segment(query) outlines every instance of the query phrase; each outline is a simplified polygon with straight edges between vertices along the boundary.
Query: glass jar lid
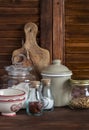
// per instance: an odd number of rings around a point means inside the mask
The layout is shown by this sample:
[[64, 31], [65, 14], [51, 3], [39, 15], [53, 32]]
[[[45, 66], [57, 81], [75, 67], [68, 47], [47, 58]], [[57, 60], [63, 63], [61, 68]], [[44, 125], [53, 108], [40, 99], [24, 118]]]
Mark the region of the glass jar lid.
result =
[[32, 69], [32, 67], [24, 67], [21, 65], [9, 65], [11, 66], [6, 66], [5, 69], [7, 71], [8, 75], [12, 75], [15, 76], [20, 75], [24, 76], [29, 74], [29, 73]]
[[6, 66], [5, 69], [7, 71], [8, 75], [18, 76], [21, 75], [22, 76], [29, 75], [29, 73], [32, 69], [32, 67], [30, 66], [26, 66], [26, 67], [22, 65], [22, 61], [25, 60], [26, 58], [27, 57], [23, 54], [20, 54], [16, 56], [18, 57], [23, 60], [18, 62], [13, 63], [15, 62], [14, 61], [15, 55], [12, 59], [12, 62], [13, 64], [9, 66]]
[[84, 86], [89, 85], [89, 80], [80, 80], [70, 79], [70, 83], [73, 85], [82, 86], [80, 87]]

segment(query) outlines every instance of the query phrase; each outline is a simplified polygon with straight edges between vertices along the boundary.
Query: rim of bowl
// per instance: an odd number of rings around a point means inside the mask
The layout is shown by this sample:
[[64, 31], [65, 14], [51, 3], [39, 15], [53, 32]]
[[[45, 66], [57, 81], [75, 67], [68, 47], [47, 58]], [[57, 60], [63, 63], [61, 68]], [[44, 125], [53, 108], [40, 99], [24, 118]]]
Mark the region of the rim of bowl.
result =
[[0, 100], [0, 102], [12, 102], [21, 101], [25, 100], [25, 97], [21, 99], [14, 99], [4, 100]]
[[[11, 97], [22, 96], [26, 94], [26, 92], [22, 90], [18, 89], [10, 88], [7, 89], [10, 90], [8, 89], [17, 90], [20, 92], [23, 92], [21, 94], [9, 95], [0, 95], [0, 97]], [[1, 90], [7, 90], [5, 89], [0, 89]]]

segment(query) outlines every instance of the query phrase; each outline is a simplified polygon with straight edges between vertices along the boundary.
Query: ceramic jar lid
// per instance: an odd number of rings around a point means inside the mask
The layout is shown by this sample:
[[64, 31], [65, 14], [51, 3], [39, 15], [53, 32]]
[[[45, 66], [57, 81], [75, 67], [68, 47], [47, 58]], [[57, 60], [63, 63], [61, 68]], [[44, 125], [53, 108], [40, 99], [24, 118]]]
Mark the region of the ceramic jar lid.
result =
[[45, 68], [44, 69], [41, 74], [43, 76], [71, 76], [72, 75], [72, 71], [67, 68], [66, 66], [62, 65], [60, 60], [58, 59], [54, 60], [53, 60], [52, 64]]

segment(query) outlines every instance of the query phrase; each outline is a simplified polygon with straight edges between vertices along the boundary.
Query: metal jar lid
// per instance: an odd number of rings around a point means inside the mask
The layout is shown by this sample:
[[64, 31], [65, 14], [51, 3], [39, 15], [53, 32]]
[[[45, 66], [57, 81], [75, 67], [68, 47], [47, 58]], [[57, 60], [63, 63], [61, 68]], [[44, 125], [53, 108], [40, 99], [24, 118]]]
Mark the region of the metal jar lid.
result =
[[80, 87], [84, 86], [89, 85], [89, 80], [80, 80], [70, 79], [70, 83], [73, 85], [82, 86]]
[[50, 76], [54, 77], [65, 76], [71, 76], [72, 74], [72, 73], [66, 66], [62, 65], [60, 60], [58, 59], [54, 60], [53, 60], [52, 64], [45, 68], [44, 69], [41, 74], [43, 76]]

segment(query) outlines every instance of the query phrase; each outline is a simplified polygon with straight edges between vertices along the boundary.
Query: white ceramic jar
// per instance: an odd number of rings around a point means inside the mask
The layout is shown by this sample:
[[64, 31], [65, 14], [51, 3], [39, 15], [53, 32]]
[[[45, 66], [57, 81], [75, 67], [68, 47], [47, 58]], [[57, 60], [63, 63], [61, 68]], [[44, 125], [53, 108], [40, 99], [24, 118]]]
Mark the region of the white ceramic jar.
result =
[[44, 69], [41, 74], [43, 78], [51, 78], [51, 88], [54, 99], [54, 106], [64, 106], [68, 105], [71, 99], [71, 87], [69, 85], [69, 80], [71, 77], [72, 73], [73, 72], [66, 67], [67, 66], [62, 65], [60, 60], [58, 59], [54, 60], [53, 60], [52, 64], [45, 68]]

